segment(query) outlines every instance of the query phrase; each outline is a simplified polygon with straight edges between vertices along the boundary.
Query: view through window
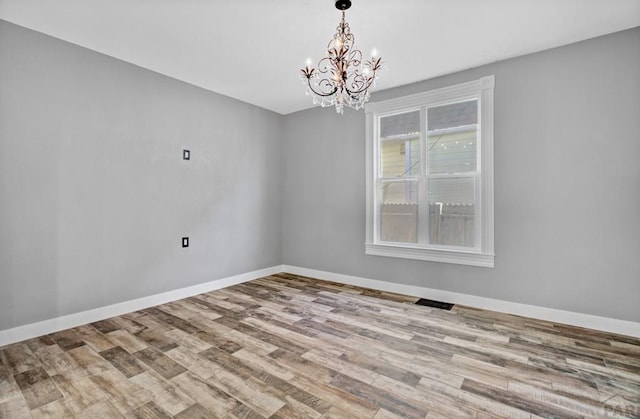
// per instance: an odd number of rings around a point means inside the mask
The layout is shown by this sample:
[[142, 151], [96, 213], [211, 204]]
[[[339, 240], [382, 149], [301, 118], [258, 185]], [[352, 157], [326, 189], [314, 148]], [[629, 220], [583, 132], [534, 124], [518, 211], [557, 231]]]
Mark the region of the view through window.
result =
[[[368, 153], [371, 157], [369, 169], [367, 253], [432, 260], [450, 261], [451, 253], [458, 262], [486, 266], [493, 265], [493, 169], [492, 165], [493, 135], [493, 77], [488, 84], [486, 79], [409, 97], [405, 101], [401, 99], [367, 105]], [[406, 247], [410, 252], [403, 253], [401, 247]], [[465, 260], [464, 253], [473, 255]]]

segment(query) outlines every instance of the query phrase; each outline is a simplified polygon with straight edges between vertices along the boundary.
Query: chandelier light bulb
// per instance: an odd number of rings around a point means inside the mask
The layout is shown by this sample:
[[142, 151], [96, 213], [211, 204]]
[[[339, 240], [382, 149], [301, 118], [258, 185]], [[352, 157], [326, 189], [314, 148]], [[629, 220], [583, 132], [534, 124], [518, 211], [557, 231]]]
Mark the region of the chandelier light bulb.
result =
[[311, 60], [307, 60], [306, 67], [301, 70], [301, 77], [309, 92], [313, 97], [313, 103], [319, 103], [322, 107], [335, 106], [337, 112], [342, 114], [345, 105], [357, 110], [362, 108], [369, 98], [371, 89], [375, 84], [377, 73], [382, 67], [382, 62], [374, 48], [371, 59], [364, 61], [362, 52], [355, 47], [355, 39], [345, 18], [345, 12], [351, 5], [351, 0], [337, 0], [335, 4], [336, 8], [341, 11], [342, 16], [336, 32], [327, 46], [327, 55], [319, 61], [317, 67], [311, 67]]

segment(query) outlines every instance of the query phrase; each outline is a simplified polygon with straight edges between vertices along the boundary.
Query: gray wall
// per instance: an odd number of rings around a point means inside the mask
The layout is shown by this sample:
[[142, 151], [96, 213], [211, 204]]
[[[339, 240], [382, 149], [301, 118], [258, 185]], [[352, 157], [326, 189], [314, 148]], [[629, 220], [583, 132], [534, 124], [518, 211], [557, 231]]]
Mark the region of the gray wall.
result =
[[[282, 116], [151, 72], [0, 20], [0, 330], [281, 264], [282, 260]], [[192, 161], [182, 161], [182, 148], [192, 149]], [[181, 249], [181, 236], [191, 237], [191, 248]]]
[[415, 93], [495, 74], [495, 269], [491, 269], [365, 255], [365, 122], [363, 113], [348, 111], [338, 117], [333, 109], [311, 109], [286, 116], [284, 130], [284, 264], [449, 291], [638, 322], [640, 318], [640, 88], [640, 27], [627, 31], [374, 94], [373, 101]]
[[[338, 117], [332, 109], [314, 109], [283, 116], [189, 85], [0, 20], [0, 330], [280, 264], [285, 264], [640, 322], [640, 223], [637, 219], [640, 194], [640, 28], [375, 94], [373, 100], [382, 100], [474, 79], [489, 74], [496, 74], [496, 269], [365, 256], [364, 113], [348, 111]], [[180, 160], [183, 147], [193, 150], [190, 163]], [[191, 236], [191, 248], [179, 248], [182, 235]]]

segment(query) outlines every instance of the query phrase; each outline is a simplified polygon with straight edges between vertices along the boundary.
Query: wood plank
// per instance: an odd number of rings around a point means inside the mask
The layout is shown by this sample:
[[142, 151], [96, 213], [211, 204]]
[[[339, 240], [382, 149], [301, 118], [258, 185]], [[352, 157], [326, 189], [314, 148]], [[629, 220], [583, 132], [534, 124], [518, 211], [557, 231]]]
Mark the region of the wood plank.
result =
[[330, 365], [332, 370], [349, 377], [367, 384], [370, 384], [379, 377], [379, 374], [375, 372], [351, 363], [340, 358], [316, 349], [313, 349], [302, 355], [302, 358], [312, 361], [320, 365]]
[[[604, 416], [603, 405], [597, 400], [590, 399], [583, 397], [567, 396], [556, 392], [552, 390], [544, 389], [528, 384], [523, 383], [515, 380], [510, 380], [508, 390], [510, 394], [521, 396], [526, 396], [527, 399], [544, 400], [545, 405], [561, 408], [579, 416], [584, 416], [599, 417]], [[534, 413], [540, 415], [540, 413], [534, 411]]]
[[82, 337], [77, 333], [75, 329], [69, 329], [61, 331], [48, 335], [54, 342], [64, 350], [73, 349], [86, 344]]
[[267, 391], [274, 396], [285, 401], [288, 408], [286, 411], [293, 412], [305, 412], [312, 416], [323, 413], [331, 408], [331, 404], [318, 396], [314, 395], [307, 391], [291, 383], [291, 380], [284, 380], [266, 372], [262, 372], [251, 378], [259, 381], [261, 385], [266, 385]]
[[518, 419], [530, 419], [530, 412], [493, 399], [492, 397], [484, 397], [480, 395], [427, 378], [423, 378], [416, 388], [425, 392], [425, 398], [435, 395], [445, 403], [450, 405], [457, 404], [477, 411], [482, 412], [499, 417]]
[[192, 335], [185, 332], [179, 329], [174, 329], [164, 333], [164, 337], [165, 336], [174, 341], [177, 345], [185, 348], [193, 352], [200, 352], [205, 350], [211, 347], [211, 343], [205, 341], [198, 338], [196, 334]]
[[0, 404], [6, 402], [11, 399], [18, 397], [22, 397], [21, 391], [12, 374], [10, 369], [4, 365], [0, 365]]
[[401, 369], [372, 357], [368, 356], [361, 352], [356, 352], [352, 350], [344, 353], [340, 356], [341, 360], [347, 363], [376, 373], [380, 376], [391, 378], [414, 387], [419, 383], [421, 376], [410, 370]]
[[621, 417], [639, 417], [640, 403], [640, 339], [459, 306], [447, 311], [413, 305], [415, 298], [288, 274], [279, 274], [48, 335], [0, 348], [0, 417], [65, 417], [226, 418], [362, 418], [395, 419], [401, 417], [458, 418]]
[[114, 370], [102, 374], [90, 376], [90, 380], [94, 382], [98, 388], [107, 395], [108, 401], [123, 415], [127, 415], [134, 410], [150, 401], [152, 397], [150, 391], [140, 387], [129, 380], [119, 372]]
[[3, 348], [0, 352], [0, 356], [3, 360], [3, 364], [7, 366], [13, 374], [16, 374], [43, 366], [37, 358], [25, 343], [17, 343]]
[[86, 418], [99, 418], [120, 419], [125, 418], [110, 401], [103, 401], [99, 403], [93, 404], [81, 412], [77, 417]]
[[196, 402], [191, 396], [175, 385], [170, 380], [166, 380], [161, 376], [153, 371], [148, 371], [130, 378], [130, 381], [139, 387], [149, 391], [151, 399], [155, 404], [171, 415], [175, 415], [186, 409]]
[[208, 380], [208, 383], [230, 395], [263, 416], [268, 418], [285, 405], [285, 401], [279, 399], [271, 395], [264, 390], [264, 386], [253, 380], [246, 380], [224, 369], [220, 369], [215, 376]]
[[212, 417], [212, 413], [208, 410], [199, 404], [197, 403], [173, 416], [176, 419], [209, 419]]
[[162, 352], [165, 352], [180, 346], [174, 341], [163, 333], [167, 333], [170, 329], [158, 331], [157, 328], [151, 329], [149, 328], [135, 335], [137, 338], [145, 342], [146, 344], [155, 348]]
[[119, 329], [113, 331], [106, 334], [107, 338], [118, 346], [130, 353], [134, 353], [145, 349], [149, 346], [145, 341], [123, 329]]
[[14, 378], [20, 389], [29, 408], [34, 409], [63, 397], [62, 393], [58, 389], [50, 377], [42, 367], [26, 371], [15, 375]]
[[220, 366], [211, 362], [205, 358], [182, 347], [177, 347], [165, 353], [165, 354], [174, 361], [202, 379], [207, 379], [214, 375]]
[[87, 345], [91, 346], [94, 351], [99, 352], [109, 349], [117, 345], [109, 340], [103, 333], [99, 331], [94, 327], [90, 325], [84, 325], [74, 329]]
[[[545, 417], [579, 418], [584, 416], [581, 415], [547, 402], [547, 400], [535, 398], [533, 392], [526, 396], [522, 396], [512, 391], [507, 391], [467, 379], [465, 379], [461, 389], [470, 393], [478, 395], [486, 399], [492, 400], [507, 406], [513, 407], [523, 411]], [[537, 400], [545, 400], [541, 403]]]
[[32, 417], [30, 409], [27, 404], [24, 398], [21, 394], [19, 397], [14, 397], [0, 403], [0, 418], [12, 419], [15, 418], [28, 418]]
[[132, 413], [135, 418], [142, 419], [170, 419], [173, 417], [163, 409], [157, 405], [152, 401], [151, 401], [133, 410]]
[[186, 368], [176, 362], [161, 352], [154, 348], [146, 348], [146, 349], [139, 351], [134, 354], [138, 359], [153, 369], [163, 377], [169, 379], [186, 371]]
[[145, 371], [145, 369], [135, 356], [118, 346], [114, 347], [98, 353], [109, 362], [117, 369], [128, 378], [130, 378]]
[[116, 370], [113, 366], [87, 345], [67, 351], [69, 355], [78, 366], [86, 375], [92, 375], [105, 373]]
[[246, 349], [242, 349], [233, 353], [232, 357], [238, 358], [243, 363], [255, 371], [259, 371], [266, 372], [285, 381], [292, 379], [295, 374], [288, 369], [280, 365], [276, 362], [269, 358], [261, 357]]
[[335, 386], [366, 400], [370, 401], [384, 409], [405, 418], [424, 418], [428, 411], [422, 404], [388, 392], [366, 384], [362, 382], [340, 374], [331, 381], [331, 385]]
[[31, 417], [35, 419], [63, 418], [68, 418], [75, 417], [79, 412], [75, 408], [73, 402], [71, 403], [63, 399], [59, 399], [39, 407], [35, 409], [31, 410]]
[[[24, 342], [30, 350], [34, 353], [38, 350], [44, 348], [51, 346], [56, 345], [56, 344], [51, 338], [46, 335], [31, 339]], [[0, 365], [2, 362], [1, 355], [0, 357]]]
[[[208, 418], [215, 414], [215, 417], [222, 417], [237, 406], [240, 402], [214, 385], [210, 380], [204, 380], [189, 372], [174, 377], [171, 381], [174, 384], [205, 409], [210, 412]], [[186, 416], [190, 413], [183, 413], [182, 416]], [[199, 411], [201, 409], [195, 408]]]
[[[63, 399], [57, 401], [62, 405], [63, 411], [77, 414], [91, 405], [107, 399], [106, 395], [101, 392], [97, 391], [95, 386], [87, 385], [88, 378], [80, 380], [69, 379], [64, 375], [59, 374], [51, 377], [56, 386], [63, 395]], [[43, 413], [47, 409], [42, 409]], [[55, 417], [55, 414], [50, 414]], [[70, 415], [64, 415], [68, 417]]]
[[141, 311], [153, 317], [158, 321], [168, 324], [174, 328], [182, 330], [185, 332], [190, 334], [198, 331], [199, 330], [189, 322], [179, 317], [173, 315], [169, 313], [158, 308], [149, 308]]

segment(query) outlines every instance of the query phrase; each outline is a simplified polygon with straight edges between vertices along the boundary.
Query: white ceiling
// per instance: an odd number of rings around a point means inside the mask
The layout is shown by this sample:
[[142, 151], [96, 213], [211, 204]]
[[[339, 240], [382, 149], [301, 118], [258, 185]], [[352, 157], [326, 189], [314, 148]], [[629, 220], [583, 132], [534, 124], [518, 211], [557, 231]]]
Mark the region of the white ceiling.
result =
[[[91, 49], [204, 88], [284, 114], [313, 107], [299, 78], [299, 71], [308, 57], [316, 61], [322, 56], [340, 18], [332, 0], [0, 0], [0, 18]], [[356, 38], [356, 45], [368, 56], [373, 47], [378, 50], [386, 66], [378, 81], [377, 90], [393, 87], [533, 52], [563, 45], [640, 25], [640, 0], [353, 0], [353, 6], [347, 12], [347, 20]]]

